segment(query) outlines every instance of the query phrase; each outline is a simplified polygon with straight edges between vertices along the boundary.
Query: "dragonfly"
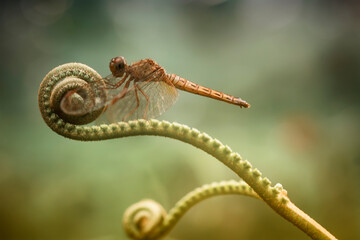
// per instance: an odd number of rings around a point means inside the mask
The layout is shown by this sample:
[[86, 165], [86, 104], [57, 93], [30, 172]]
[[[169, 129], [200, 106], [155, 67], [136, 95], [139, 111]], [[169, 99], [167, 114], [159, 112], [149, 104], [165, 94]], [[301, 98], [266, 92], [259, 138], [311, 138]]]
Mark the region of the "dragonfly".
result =
[[[109, 66], [111, 73], [110, 75], [102, 79], [106, 84], [94, 84], [93, 87], [105, 89], [107, 93], [105, 99], [98, 99], [95, 108], [104, 107], [104, 114], [106, 117], [106, 122], [110, 122], [127, 121], [137, 119], [144, 119], [157, 118], [172, 106], [176, 101], [179, 94], [177, 89], [239, 106], [242, 108], [249, 108], [250, 104], [240, 98], [196, 84], [175, 74], [166, 73], [165, 69], [151, 59], [144, 59], [128, 65], [124, 57], [120, 56], [111, 59]], [[75, 102], [69, 100], [76, 92], [76, 90], [65, 96], [64, 105], [68, 105]], [[86, 108], [85, 112], [93, 111], [95, 109]]]

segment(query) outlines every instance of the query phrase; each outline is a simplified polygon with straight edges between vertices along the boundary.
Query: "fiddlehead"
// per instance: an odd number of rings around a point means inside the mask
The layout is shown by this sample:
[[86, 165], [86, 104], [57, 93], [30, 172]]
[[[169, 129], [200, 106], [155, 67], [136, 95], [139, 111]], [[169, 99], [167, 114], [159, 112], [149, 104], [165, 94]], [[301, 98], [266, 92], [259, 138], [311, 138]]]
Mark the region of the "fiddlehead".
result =
[[228, 194], [235, 194], [253, 197], [260, 199], [260, 197], [243, 181], [238, 182], [233, 180], [228, 181], [216, 182], [204, 185], [190, 192], [177, 202], [173, 208], [167, 214], [161, 205], [152, 200], [146, 199], [134, 204], [127, 209], [124, 215], [123, 224], [125, 230], [128, 236], [136, 240], [151, 239], [157, 239], [168, 233], [185, 213], [194, 205], [210, 197]]
[[[164, 121], [150, 120], [151, 121], [141, 120], [126, 122], [120, 122], [107, 125], [83, 126], [79, 124], [86, 124], [100, 115], [102, 111], [101, 104], [97, 105], [105, 97], [105, 93], [95, 91], [84, 94], [80, 88], [85, 85], [87, 89], [95, 84], [104, 84], [98, 79], [102, 79], [94, 70], [82, 64], [74, 63], [70, 63], [58, 67], [48, 73], [41, 84], [38, 97], [39, 105], [42, 116], [47, 124], [52, 130], [65, 137], [78, 140], [89, 141], [102, 140], [129, 136], [146, 135], [154, 135], [172, 138], [188, 143], [206, 152], [216, 158], [231, 169], [249, 185], [258, 195], [263, 200], [275, 211], [314, 239], [337, 239], [319, 224], [294, 205], [287, 196], [286, 191], [282, 189], [281, 185], [276, 185], [272, 187], [270, 181], [266, 178], [262, 177], [260, 171], [252, 167], [248, 161], [241, 158], [239, 154], [232, 151], [228, 146], [224, 145], [219, 141], [210, 137], [207, 133], [202, 133], [197, 130], [181, 124]], [[69, 77], [74, 77], [69, 81], [71, 86], [63, 92], [61, 83]], [[74, 86], [72, 80], [78, 80], [86, 82], [89, 86], [84, 83]], [[65, 96], [69, 101], [63, 102]], [[67, 106], [75, 103], [75, 107]], [[87, 109], [93, 109], [90, 113]], [[53, 92], [58, 90], [60, 93]]]
[[41, 84], [39, 92], [39, 105], [41, 113], [45, 121], [49, 125], [54, 124], [54, 120], [64, 121], [64, 123], [77, 124], [86, 124], [92, 122], [99, 117], [105, 107], [99, 104], [106, 99], [106, 93], [103, 88], [96, 86], [104, 84], [102, 81], [102, 77], [95, 71], [86, 65], [78, 63], [71, 63], [62, 65], [54, 69], [50, 72], [46, 76]]
[[138, 240], [147, 239], [156, 239], [159, 235], [163, 228], [165, 217], [166, 219], [166, 212], [161, 205], [154, 201], [150, 199], [145, 199], [132, 205], [125, 211], [123, 219], [123, 225], [126, 233], [130, 238]]

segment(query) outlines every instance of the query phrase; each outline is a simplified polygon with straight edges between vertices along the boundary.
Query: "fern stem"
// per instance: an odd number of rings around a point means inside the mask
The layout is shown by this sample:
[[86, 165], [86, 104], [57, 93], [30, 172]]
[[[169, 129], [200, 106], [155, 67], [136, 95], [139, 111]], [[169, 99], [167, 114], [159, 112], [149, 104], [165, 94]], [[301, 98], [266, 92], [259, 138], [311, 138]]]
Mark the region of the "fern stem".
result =
[[[46, 76], [41, 84], [38, 97], [39, 108], [43, 118], [48, 126], [57, 133], [67, 138], [84, 141], [94, 141], [132, 136], [145, 135], [161, 136], [176, 139], [192, 145], [206, 152], [214, 157], [231, 169], [251, 187], [258, 195], [263, 200], [276, 212], [280, 215], [303, 231], [313, 239], [337, 239], [328, 232], [328, 231], [293, 204], [288, 197], [286, 191], [278, 184], [272, 187], [268, 178], [264, 178], [259, 170], [252, 167], [249, 161], [243, 160], [239, 154], [231, 150], [228, 146], [224, 145], [218, 140], [213, 138], [208, 135], [188, 126], [177, 123], [170, 123], [166, 121], [150, 120], [141, 120], [91, 126], [84, 126], [78, 125], [88, 123], [96, 119], [101, 113], [102, 109], [98, 109], [93, 113], [88, 113], [82, 116], [67, 116], [59, 106], [61, 99], [65, 94], [61, 87], [60, 83], [68, 78], [79, 79], [79, 83], [71, 81], [71, 85], [65, 91], [71, 91], [71, 89], [82, 87], [84, 82], [91, 83], [100, 81], [101, 77], [92, 69], [83, 64], [75, 63], [71, 63], [62, 65], [54, 69]], [[94, 93], [85, 94], [84, 96], [96, 96], [98, 95], [103, 97], [104, 93], [94, 91]], [[54, 90], [61, 92], [54, 93]]]

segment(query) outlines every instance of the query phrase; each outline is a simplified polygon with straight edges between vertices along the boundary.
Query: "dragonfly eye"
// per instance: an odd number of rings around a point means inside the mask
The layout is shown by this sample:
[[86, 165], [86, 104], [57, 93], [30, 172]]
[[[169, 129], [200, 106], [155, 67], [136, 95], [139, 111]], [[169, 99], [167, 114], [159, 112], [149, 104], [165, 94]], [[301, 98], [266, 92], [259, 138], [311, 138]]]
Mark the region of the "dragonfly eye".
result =
[[124, 62], [117, 62], [115, 65], [116, 70], [122, 70], [125, 66]]
[[123, 74], [125, 70], [126, 65], [126, 61], [124, 57], [115, 57], [117, 58], [113, 58], [110, 62], [110, 69], [113, 75], [119, 77], [121, 77]]

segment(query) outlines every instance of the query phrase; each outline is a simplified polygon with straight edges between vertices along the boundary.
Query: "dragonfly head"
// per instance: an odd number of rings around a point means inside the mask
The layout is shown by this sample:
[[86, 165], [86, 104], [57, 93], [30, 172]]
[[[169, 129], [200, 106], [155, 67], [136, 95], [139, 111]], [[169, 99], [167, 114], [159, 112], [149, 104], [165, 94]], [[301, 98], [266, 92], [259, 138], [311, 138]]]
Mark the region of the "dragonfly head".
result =
[[112, 59], [111, 60], [109, 65], [110, 69], [110, 70], [115, 77], [122, 77], [125, 72], [127, 65], [126, 61], [124, 57], [120, 56], [121, 57], [116, 57]]

